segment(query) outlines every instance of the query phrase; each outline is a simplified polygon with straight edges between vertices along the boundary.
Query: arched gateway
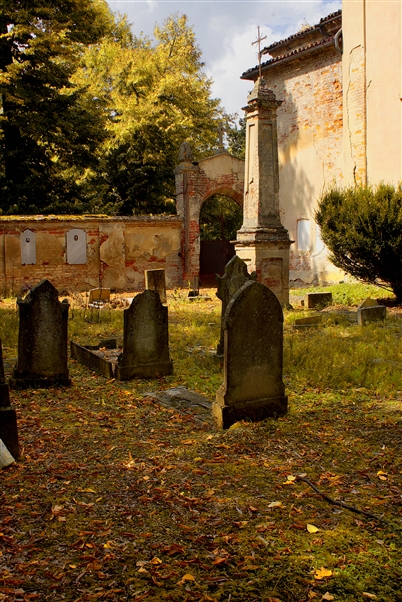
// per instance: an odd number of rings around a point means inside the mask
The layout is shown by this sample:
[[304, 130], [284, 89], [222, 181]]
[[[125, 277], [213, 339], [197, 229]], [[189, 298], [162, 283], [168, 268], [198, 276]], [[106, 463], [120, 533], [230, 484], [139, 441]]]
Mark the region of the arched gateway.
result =
[[183, 282], [198, 283], [200, 275], [200, 213], [203, 203], [215, 195], [222, 195], [230, 198], [243, 208], [245, 162], [231, 155], [221, 148], [215, 155], [199, 161], [194, 161], [192, 151], [188, 142], [184, 142], [180, 147], [179, 164], [175, 171], [176, 187], [176, 198], [177, 214], [184, 219], [184, 227], [182, 233], [182, 250], [181, 254]]

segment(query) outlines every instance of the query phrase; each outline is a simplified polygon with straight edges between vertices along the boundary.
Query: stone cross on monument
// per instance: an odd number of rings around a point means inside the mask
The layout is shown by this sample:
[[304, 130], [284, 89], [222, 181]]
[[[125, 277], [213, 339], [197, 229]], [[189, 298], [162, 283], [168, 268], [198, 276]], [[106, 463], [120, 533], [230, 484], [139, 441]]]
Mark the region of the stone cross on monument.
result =
[[248, 272], [257, 272], [257, 280], [272, 290], [282, 305], [286, 307], [289, 303], [289, 247], [292, 242], [289, 238], [288, 231], [281, 225], [279, 202], [279, 172], [276, 112], [282, 103], [269, 88], [263, 77], [259, 77], [248, 97], [248, 105], [244, 109], [246, 113], [246, 145], [243, 223], [237, 234], [235, 245], [236, 254], [247, 264]]
[[261, 42], [267, 38], [267, 36], [266, 35], [262, 37], [261, 36], [260, 30], [260, 26], [257, 27], [258, 33], [257, 39], [250, 45], [254, 46], [252, 45], [258, 44], [258, 53], [259, 73], [259, 77], [260, 79], [262, 75], [261, 68]]

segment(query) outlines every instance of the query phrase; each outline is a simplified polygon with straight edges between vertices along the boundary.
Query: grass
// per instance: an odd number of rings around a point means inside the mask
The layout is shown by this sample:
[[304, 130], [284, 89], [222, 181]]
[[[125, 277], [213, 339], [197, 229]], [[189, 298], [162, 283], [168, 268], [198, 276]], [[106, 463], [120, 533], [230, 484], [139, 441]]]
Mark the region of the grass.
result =
[[[292, 326], [292, 311], [285, 314], [284, 377], [289, 398], [289, 414], [259, 423], [240, 422], [227, 431], [217, 430], [212, 421], [203, 422], [158, 405], [147, 392], [183, 384], [212, 398], [222, 381], [222, 368], [211, 353], [219, 338], [219, 301], [211, 294], [211, 301], [187, 302], [185, 292], [177, 291], [168, 298], [171, 353], [175, 370], [173, 376], [151, 381], [109, 382], [71, 360], [72, 388], [12, 392], [12, 401], [17, 409], [20, 438], [23, 449], [23, 460], [0, 472], [0, 600], [136, 601], [301, 602], [314, 600], [399, 602], [402, 598], [400, 558], [402, 517], [401, 408], [401, 323], [398, 312], [390, 311], [386, 324], [362, 328], [328, 319], [316, 330], [295, 331]], [[101, 323], [89, 324], [85, 310], [70, 309], [69, 336], [84, 344], [112, 336], [122, 339], [122, 310], [105, 311]], [[16, 356], [18, 314], [11, 308], [0, 311], [1, 334], [6, 361]], [[304, 482], [289, 478], [302, 473], [326, 494], [379, 517], [378, 521], [329, 503]], [[360, 293], [349, 289], [356, 307]]]

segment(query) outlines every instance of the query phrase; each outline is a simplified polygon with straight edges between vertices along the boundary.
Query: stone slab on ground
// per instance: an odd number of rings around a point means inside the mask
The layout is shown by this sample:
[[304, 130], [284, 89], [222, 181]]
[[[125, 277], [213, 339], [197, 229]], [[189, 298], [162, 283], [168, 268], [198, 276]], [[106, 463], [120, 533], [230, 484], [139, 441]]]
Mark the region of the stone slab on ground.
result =
[[70, 340], [70, 345], [71, 357], [75, 359], [89, 368], [94, 371], [107, 378], [114, 378], [114, 366], [112, 361], [100, 356], [96, 348], [90, 347], [82, 346]]
[[188, 415], [193, 415], [196, 421], [213, 424], [213, 420], [211, 411], [212, 407], [212, 402], [206, 397], [194, 391], [190, 390], [182, 386], [155, 392], [146, 392], [143, 397], [150, 397], [165, 407], [171, 408], [181, 413]]
[[384, 321], [386, 318], [386, 307], [382, 305], [374, 305], [376, 306], [363, 307], [358, 309], [357, 314], [357, 320], [359, 325], [362, 326], [369, 324], [373, 322]]

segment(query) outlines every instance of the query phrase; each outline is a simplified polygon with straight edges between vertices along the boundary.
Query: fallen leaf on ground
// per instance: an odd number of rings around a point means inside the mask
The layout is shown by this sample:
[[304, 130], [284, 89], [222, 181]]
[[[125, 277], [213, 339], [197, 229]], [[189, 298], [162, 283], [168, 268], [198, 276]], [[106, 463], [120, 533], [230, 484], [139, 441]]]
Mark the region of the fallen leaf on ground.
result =
[[329, 577], [333, 575], [332, 570], [328, 569], [324, 568], [326, 567], [321, 567], [321, 569], [316, 569], [314, 573], [314, 578], [318, 580], [324, 579], [325, 577]]
[[334, 600], [334, 596], [332, 595], [328, 592], [327, 592], [322, 596], [322, 600], [330, 601]]
[[307, 531], [310, 533], [315, 533], [319, 531], [319, 530], [316, 526], [311, 524], [307, 524]]

